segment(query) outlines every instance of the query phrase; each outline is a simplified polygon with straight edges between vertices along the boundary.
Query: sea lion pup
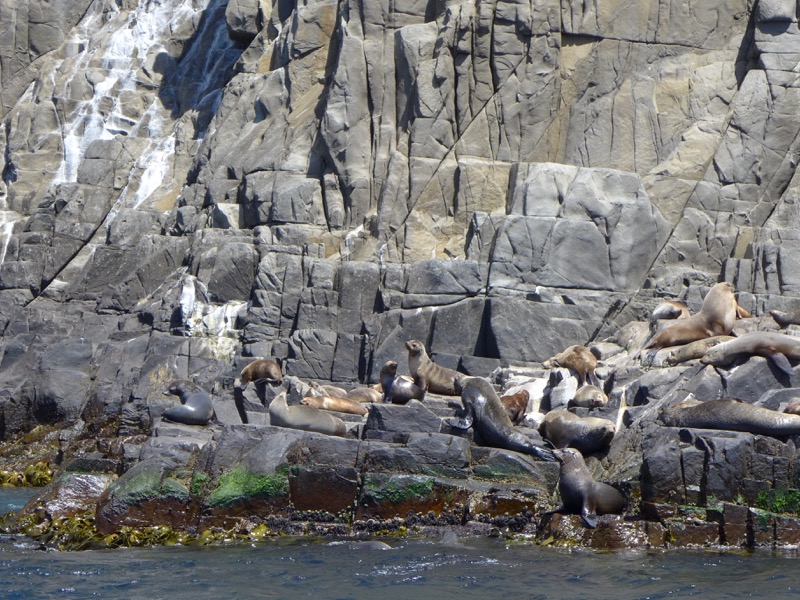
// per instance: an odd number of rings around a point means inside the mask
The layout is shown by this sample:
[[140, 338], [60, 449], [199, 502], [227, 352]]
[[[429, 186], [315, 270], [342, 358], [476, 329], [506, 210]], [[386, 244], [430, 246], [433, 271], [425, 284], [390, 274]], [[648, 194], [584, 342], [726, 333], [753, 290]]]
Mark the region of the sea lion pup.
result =
[[560, 463], [560, 473], [558, 487], [562, 502], [561, 507], [543, 514], [560, 513], [579, 514], [587, 527], [595, 528], [597, 524], [597, 517], [607, 514], [621, 514], [625, 507], [626, 501], [624, 496], [615, 488], [607, 484], [595, 481], [585, 463], [579, 451], [573, 448], [565, 448], [552, 452]]
[[681, 346], [676, 347], [671, 351], [665, 361], [668, 365], [673, 366], [691, 360], [699, 359], [711, 348], [719, 344], [735, 339], [733, 336], [721, 335], [723, 336], [714, 336], [695, 341]]
[[684, 302], [676, 300], [664, 300], [657, 305], [653, 310], [650, 317], [651, 321], [673, 319], [688, 318], [691, 314], [687, 306]]
[[359, 415], [363, 416], [369, 413], [368, 407], [364, 404], [343, 398], [327, 396], [306, 396], [300, 402], [300, 404], [310, 406], [318, 409]]
[[514, 425], [518, 425], [524, 420], [530, 397], [528, 390], [522, 389], [515, 393], [501, 396], [500, 400], [507, 414]]
[[721, 282], [712, 286], [706, 295], [700, 312], [683, 319], [679, 319], [673, 324], [660, 331], [649, 340], [645, 347], [657, 349], [670, 346], [685, 344], [697, 340], [717, 335], [728, 335], [732, 330], [736, 320], [738, 305], [734, 295], [733, 286], [727, 282]]
[[271, 384], [280, 384], [283, 379], [280, 365], [274, 359], [257, 359], [244, 367], [240, 374], [240, 381], [245, 388], [251, 382], [258, 383], [264, 381]]
[[326, 412], [321, 411], [311, 406], [303, 405], [288, 406], [287, 401], [287, 395], [284, 390], [270, 402], [269, 409], [270, 421], [271, 425], [337, 436], [345, 436], [347, 429], [343, 420]]
[[207, 425], [214, 416], [213, 402], [209, 394], [199, 386], [191, 381], [179, 380], [172, 382], [163, 395], [175, 395], [179, 397], [182, 406], [171, 407], [162, 413], [162, 417], [177, 422], [192, 425]]
[[580, 345], [572, 345], [560, 353], [544, 362], [543, 365], [546, 368], [561, 367], [568, 368], [577, 373], [579, 386], [583, 386], [586, 382], [588, 376], [592, 384], [599, 386], [599, 382], [595, 374], [595, 369], [598, 362], [596, 357], [587, 347]]
[[539, 428], [540, 434], [556, 448], [573, 447], [585, 455], [591, 454], [606, 449], [612, 442], [616, 429], [614, 422], [607, 419], [592, 417], [580, 417], [563, 409], [548, 412]]
[[465, 377], [458, 380], [458, 386], [463, 406], [466, 412], [465, 417], [453, 425], [459, 428], [465, 429], [471, 426], [480, 436], [485, 445], [514, 451], [535, 456], [541, 459], [550, 461], [555, 460], [552, 451], [535, 444], [533, 440], [516, 431], [491, 383], [482, 377]]
[[395, 404], [407, 404], [411, 399], [423, 400], [425, 395], [425, 390], [416, 385], [413, 381], [397, 375], [398, 363], [393, 360], [388, 360], [383, 366], [380, 372], [380, 380], [383, 390], [383, 402], [387, 402]]
[[346, 392], [344, 399], [362, 403], [380, 403], [384, 395], [374, 387], [358, 387]]
[[608, 398], [604, 391], [598, 387], [593, 385], [584, 385], [577, 390], [573, 398], [567, 403], [567, 407], [595, 408], [604, 406], [608, 403]]
[[702, 363], [717, 366], [724, 366], [728, 365], [741, 356], [758, 355], [768, 358], [782, 371], [791, 376], [793, 372], [789, 359], [796, 360], [800, 359], [800, 338], [776, 332], [754, 331], [722, 343], [710, 348], [700, 359]]
[[408, 353], [408, 364], [410, 373], [416, 385], [421, 388], [435, 394], [448, 395], [460, 395], [456, 390], [456, 381], [463, 379], [465, 375], [454, 370], [434, 363], [427, 354], [423, 343], [417, 340], [411, 340], [406, 342]]
[[704, 402], [693, 399], [684, 400], [662, 409], [660, 419], [667, 426], [736, 431], [778, 437], [800, 434], [800, 416], [784, 413], [753, 405], [734, 398], [723, 398]]

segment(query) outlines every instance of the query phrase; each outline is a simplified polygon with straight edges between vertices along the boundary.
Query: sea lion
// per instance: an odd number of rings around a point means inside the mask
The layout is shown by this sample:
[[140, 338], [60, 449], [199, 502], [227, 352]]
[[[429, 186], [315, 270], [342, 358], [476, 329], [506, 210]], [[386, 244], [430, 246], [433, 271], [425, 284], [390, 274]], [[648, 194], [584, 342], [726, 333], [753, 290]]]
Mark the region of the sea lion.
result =
[[709, 349], [721, 343], [735, 339], [733, 336], [714, 336], [695, 341], [675, 348], [665, 360], [668, 365], [673, 366], [687, 361], [701, 358]]
[[599, 382], [595, 374], [595, 369], [597, 365], [597, 358], [587, 347], [580, 345], [572, 345], [560, 353], [544, 362], [543, 365], [546, 368], [561, 367], [568, 368], [575, 372], [578, 376], [579, 386], [583, 386], [586, 382], [587, 378], [591, 379], [592, 384], [599, 386]]
[[514, 425], [518, 425], [524, 420], [530, 397], [529, 391], [522, 389], [515, 393], [501, 396], [500, 400], [507, 414]]
[[409, 370], [417, 386], [434, 394], [451, 395], [459, 395], [455, 388], [456, 381], [463, 379], [465, 375], [454, 370], [434, 363], [427, 354], [423, 343], [417, 340], [411, 340], [406, 342], [408, 353], [408, 362]]
[[619, 514], [623, 512], [626, 502], [625, 497], [615, 488], [607, 484], [595, 481], [588, 469], [580, 452], [573, 448], [566, 448], [553, 451], [554, 455], [560, 463], [560, 473], [558, 487], [562, 502], [561, 507], [547, 513], [557, 512], [580, 515], [585, 525], [590, 528], [595, 528], [597, 524], [597, 516], [608, 514]]
[[345, 436], [347, 429], [342, 419], [313, 407], [305, 405], [287, 405], [287, 391], [283, 391], [270, 402], [269, 407], [270, 425], [326, 434], [334, 436]]
[[800, 416], [791, 414], [782, 413], [762, 407], [755, 406], [737, 399], [723, 398], [704, 402], [693, 399], [684, 400], [662, 409], [660, 419], [666, 426], [737, 431], [779, 437], [800, 434]]
[[673, 324], [660, 331], [649, 340], [644, 348], [660, 348], [684, 344], [697, 340], [717, 335], [729, 335], [733, 328], [737, 317], [738, 304], [735, 298], [733, 286], [727, 282], [720, 282], [711, 287], [705, 298], [700, 312], [683, 319], [679, 319]]
[[177, 422], [192, 425], [207, 425], [214, 416], [213, 402], [209, 394], [199, 386], [191, 381], [179, 380], [172, 382], [163, 395], [175, 395], [179, 397], [182, 406], [171, 407], [162, 413], [162, 417]]
[[724, 366], [728, 365], [741, 356], [758, 355], [768, 358], [782, 371], [790, 376], [794, 373], [789, 359], [796, 360], [800, 359], [800, 338], [776, 332], [754, 331], [722, 343], [710, 348], [700, 359], [702, 363], [717, 366]]
[[312, 381], [309, 385], [314, 395], [321, 396], [329, 396], [341, 398], [345, 397], [347, 393], [345, 389], [337, 386], [329, 385], [322, 385], [316, 382]]
[[251, 382], [258, 383], [264, 381], [273, 384], [280, 384], [283, 379], [280, 365], [274, 359], [258, 359], [250, 363], [243, 368], [240, 374], [240, 380], [244, 388]]
[[384, 395], [374, 387], [358, 387], [346, 392], [344, 398], [353, 401], [363, 403], [380, 403]]
[[770, 310], [769, 313], [776, 322], [781, 328], [785, 328], [791, 325], [800, 325], [800, 310], [796, 310], [788, 311]]
[[491, 383], [482, 377], [465, 377], [457, 381], [462, 403], [466, 413], [465, 417], [456, 423], [452, 423], [456, 427], [464, 429], [471, 427], [478, 433], [485, 444], [492, 447], [501, 448], [535, 456], [543, 460], [553, 461], [554, 457], [551, 450], [536, 445], [533, 440], [516, 431]]
[[364, 416], [369, 412], [368, 407], [364, 404], [343, 398], [328, 396], [306, 396], [300, 402], [300, 404], [323, 410], [333, 411]]
[[383, 402], [387, 402], [395, 404], [407, 404], [411, 399], [423, 400], [425, 395], [425, 390], [416, 385], [413, 381], [397, 375], [398, 363], [393, 360], [388, 360], [383, 366], [380, 372], [380, 380], [383, 390]]
[[556, 448], [572, 447], [586, 455], [606, 449], [610, 444], [616, 432], [615, 423], [607, 419], [592, 417], [580, 417], [563, 409], [548, 412], [539, 428], [540, 434]]
[[783, 412], [787, 414], [800, 415], [800, 400], [796, 400], [789, 403], [785, 408]]
[[594, 408], [606, 406], [609, 397], [599, 387], [592, 385], [585, 385], [576, 390], [574, 397], [567, 403], [568, 407]]
[[684, 302], [676, 300], [664, 300], [655, 307], [651, 313], [651, 321], [670, 319], [688, 318], [691, 314], [687, 306]]

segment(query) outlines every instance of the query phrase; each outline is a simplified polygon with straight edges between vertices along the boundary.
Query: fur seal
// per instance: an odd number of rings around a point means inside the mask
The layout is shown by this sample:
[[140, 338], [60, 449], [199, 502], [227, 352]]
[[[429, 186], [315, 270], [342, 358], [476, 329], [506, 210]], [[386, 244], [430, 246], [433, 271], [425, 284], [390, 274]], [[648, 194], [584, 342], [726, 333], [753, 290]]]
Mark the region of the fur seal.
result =
[[341, 387], [330, 385], [322, 385], [316, 382], [312, 381], [309, 385], [313, 394], [313, 395], [324, 396], [329, 396], [343, 398], [347, 395], [347, 391]]
[[345, 399], [362, 403], [380, 403], [384, 394], [373, 387], [358, 387], [347, 392], [344, 396]]
[[714, 336], [695, 341], [675, 348], [665, 360], [668, 365], [673, 366], [687, 361], [701, 358], [709, 349], [721, 343], [735, 339], [733, 336], [722, 335], [724, 336]]
[[606, 406], [608, 398], [604, 391], [598, 387], [593, 385], [584, 385], [577, 390], [573, 398], [568, 403], [568, 407], [594, 408]]
[[691, 314], [687, 306], [684, 302], [676, 300], [664, 300], [655, 307], [651, 313], [651, 321], [670, 319], [688, 318]]
[[418, 387], [435, 394], [450, 395], [454, 396], [460, 394], [456, 389], [456, 382], [466, 375], [434, 363], [427, 354], [423, 343], [417, 340], [406, 341], [406, 347], [408, 351], [408, 364], [410, 373]]
[[732, 398], [724, 398], [703, 402], [693, 399], [684, 400], [662, 409], [660, 419], [667, 426], [676, 427], [700, 428], [747, 432], [756, 434], [779, 437], [800, 434], [800, 416], [783, 413], [757, 406]]
[[347, 429], [343, 420], [335, 416], [311, 406], [301, 405], [288, 406], [287, 401], [287, 395], [284, 390], [270, 402], [269, 409], [270, 421], [271, 425], [337, 436], [345, 436]]
[[769, 313], [776, 322], [781, 328], [785, 328], [791, 325], [800, 325], [800, 310], [794, 310], [785, 312], [777, 310], [770, 310]]
[[645, 346], [645, 348], [660, 348], [684, 344], [697, 340], [717, 335], [729, 335], [733, 328], [738, 314], [738, 304], [735, 298], [733, 286], [727, 282], [720, 282], [711, 287], [704, 299], [701, 311], [687, 318], [679, 319], [673, 324], [654, 335]]
[[552, 451], [535, 444], [533, 440], [516, 431], [491, 383], [482, 377], [465, 377], [458, 380], [458, 385], [466, 415], [455, 426], [464, 429], [471, 427], [478, 433], [487, 446], [506, 449], [535, 456], [541, 459], [550, 461], [555, 460]]
[[369, 412], [368, 407], [364, 404], [343, 398], [328, 396], [306, 396], [300, 402], [300, 404], [323, 410], [333, 411], [364, 416]]
[[259, 359], [250, 363], [242, 369], [240, 376], [240, 380], [244, 388], [251, 382], [257, 383], [265, 381], [271, 384], [280, 384], [283, 379], [280, 365], [274, 359]]
[[580, 345], [572, 345], [560, 353], [544, 362], [543, 365], [546, 368], [561, 367], [570, 369], [576, 373], [578, 377], [579, 386], [583, 386], [586, 382], [587, 378], [591, 379], [591, 383], [599, 387], [599, 382], [595, 374], [595, 369], [597, 365], [597, 358], [587, 347]]
[[541, 436], [552, 443], [554, 447], [559, 448], [573, 447], [585, 455], [603, 450], [609, 446], [615, 434], [616, 428], [614, 422], [607, 419], [595, 417], [580, 417], [566, 410], [561, 409], [548, 412], [539, 429]]
[[508, 416], [513, 424], [518, 425], [524, 420], [530, 397], [529, 391], [522, 389], [515, 393], [501, 396], [500, 400], [504, 407]]
[[558, 487], [562, 502], [561, 507], [548, 513], [556, 512], [580, 515], [585, 525], [590, 528], [595, 528], [597, 524], [597, 516], [608, 514], [619, 514], [623, 512], [626, 502], [625, 497], [615, 488], [607, 484], [595, 481], [588, 469], [580, 452], [572, 448], [565, 448], [552, 452], [560, 463], [560, 474]]
[[383, 402], [389, 402], [395, 404], [407, 404], [411, 399], [423, 400], [425, 395], [425, 390], [416, 385], [413, 381], [397, 375], [398, 363], [393, 360], [389, 360], [383, 366], [380, 372], [380, 380], [383, 390]]
[[162, 416], [172, 421], [192, 425], [207, 425], [214, 416], [213, 402], [209, 394], [195, 383], [184, 380], [178, 380], [171, 383], [163, 395], [175, 395], [179, 397], [182, 406], [172, 407], [163, 412]]
[[800, 359], [800, 338], [776, 332], [757, 331], [748, 333], [710, 348], [701, 358], [701, 363], [717, 366], [727, 366], [742, 355], [759, 355], [768, 358], [782, 371], [791, 376], [793, 372], [789, 359], [796, 360]]

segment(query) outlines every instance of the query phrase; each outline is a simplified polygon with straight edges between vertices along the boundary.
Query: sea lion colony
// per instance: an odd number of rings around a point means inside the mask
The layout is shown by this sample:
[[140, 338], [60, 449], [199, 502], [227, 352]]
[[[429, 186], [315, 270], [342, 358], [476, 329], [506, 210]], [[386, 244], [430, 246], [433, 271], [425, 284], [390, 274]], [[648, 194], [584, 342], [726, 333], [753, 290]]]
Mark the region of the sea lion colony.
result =
[[[427, 353], [422, 341], [407, 340], [409, 375], [398, 374], [398, 361], [389, 359], [382, 367], [379, 384], [349, 390], [310, 382], [305, 397], [290, 405], [285, 389], [268, 404], [272, 425], [346, 437], [356, 428], [327, 411], [368, 417], [370, 403], [406, 404], [412, 401], [425, 401], [426, 393], [461, 397], [461, 418], [449, 419], [452, 430], [473, 430], [476, 443], [523, 453], [544, 461], [557, 460], [561, 466], [559, 489], [563, 506], [552, 511], [580, 514], [586, 526], [595, 527], [598, 515], [622, 513], [626, 500], [615, 487], [594, 480], [583, 457], [606, 453], [625, 413], [624, 390], [613, 421], [603, 409], [609, 401], [603, 383], [595, 371], [601, 364], [589, 348], [574, 344], [542, 364], [544, 368], [563, 368], [578, 380], [579, 387], [566, 407], [547, 407], [542, 398], [531, 398], [528, 390], [515, 389], [502, 396], [488, 378], [470, 376], [437, 364]], [[673, 365], [694, 361], [723, 368], [758, 355], [769, 358], [783, 374], [792, 375], [790, 360], [800, 360], [800, 339], [783, 333], [754, 330], [737, 337], [734, 329], [737, 319], [756, 319], [736, 303], [733, 287], [725, 282], [714, 285], [706, 294], [700, 312], [693, 315], [682, 301], [661, 302], [650, 315], [649, 338], [632, 336], [624, 331], [610, 341], [618, 341], [630, 353], [636, 352], [645, 365]], [[797, 402], [792, 402], [785, 413], [755, 406], [730, 398], [709, 398], [704, 402], [688, 398], [668, 406], [655, 418], [663, 426], [732, 430], [776, 437], [800, 434], [800, 417], [795, 416]], [[169, 392], [180, 395], [184, 406], [166, 411], [164, 417], [196, 425], [205, 425], [213, 416], [209, 395], [190, 382], [174, 383]], [[248, 383], [275, 386], [284, 382], [279, 363], [272, 359], [258, 359], [243, 369], [238, 387], [246, 387]], [[771, 312], [780, 326], [785, 327], [789, 319]], [[600, 411], [597, 416], [581, 416], [575, 411]], [[202, 416], [198, 416], [194, 404], [202, 409]]]

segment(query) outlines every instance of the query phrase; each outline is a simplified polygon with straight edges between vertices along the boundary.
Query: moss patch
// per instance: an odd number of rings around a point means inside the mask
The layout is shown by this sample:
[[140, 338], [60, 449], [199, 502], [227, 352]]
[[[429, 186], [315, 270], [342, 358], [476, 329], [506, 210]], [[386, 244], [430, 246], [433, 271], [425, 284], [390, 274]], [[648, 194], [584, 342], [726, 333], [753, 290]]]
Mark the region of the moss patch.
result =
[[395, 481], [390, 481], [378, 489], [371, 490], [372, 496], [379, 502], [389, 502], [393, 504], [400, 504], [412, 498], [423, 499], [427, 497], [433, 492], [434, 486], [434, 480], [432, 479], [420, 479], [412, 480], [402, 484]]
[[791, 514], [796, 515], [800, 514], [800, 490], [794, 489], [775, 489], [767, 491], [763, 491], [759, 493], [756, 499], [756, 507], [773, 513], [782, 514]]
[[288, 474], [288, 469], [280, 469], [273, 475], [255, 475], [240, 465], [220, 476], [219, 483], [216, 489], [208, 496], [207, 503], [211, 506], [227, 505], [241, 498], [258, 497], [266, 499], [288, 495], [289, 491]]

